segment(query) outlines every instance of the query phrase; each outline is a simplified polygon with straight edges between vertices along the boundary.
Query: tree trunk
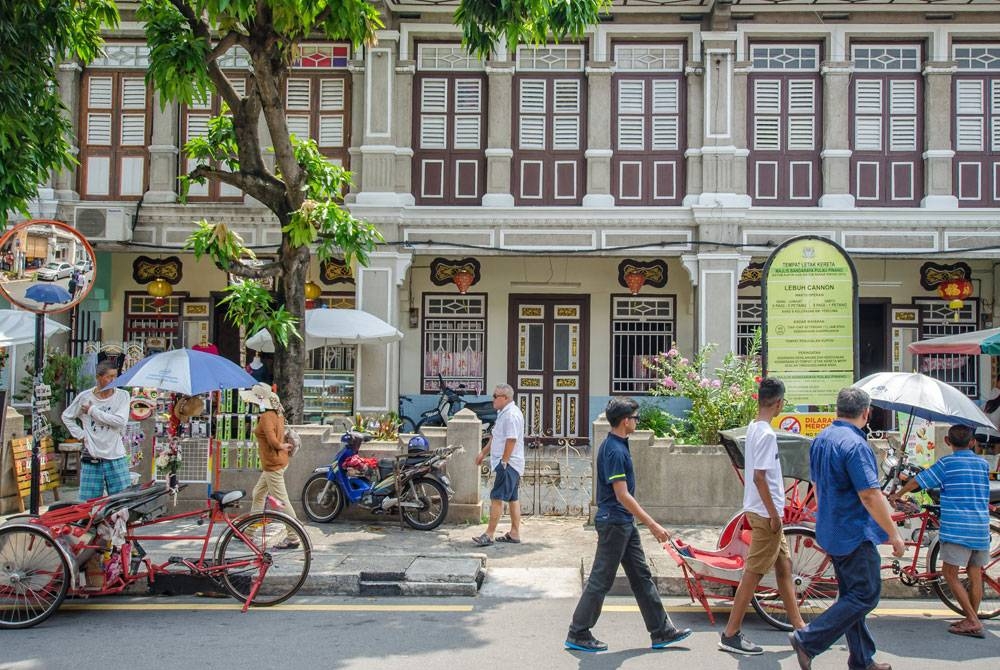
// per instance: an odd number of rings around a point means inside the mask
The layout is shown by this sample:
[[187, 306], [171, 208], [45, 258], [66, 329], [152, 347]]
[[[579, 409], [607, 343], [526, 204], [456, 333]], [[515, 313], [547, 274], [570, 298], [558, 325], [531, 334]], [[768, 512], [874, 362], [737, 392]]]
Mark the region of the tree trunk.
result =
[[277, 392], [286, 410], [286, 421], [291, 424], [300, 424], [303, 420], [304, 369], [306, 364], [305, 331], [305, 298], [304, 289], [309, 270], [310, 252], [308, 247], [293, 248], [283, 243], [281, 251], [281, 263], [284, 269], [278, 279], [278, 292], [282, 296], [285, 308], [289, 312], [298, 320], [300, 338], [290, 338], [287, 347], [283, 348], [277, 342], [274, 363], [274, 380], [277, 387]]

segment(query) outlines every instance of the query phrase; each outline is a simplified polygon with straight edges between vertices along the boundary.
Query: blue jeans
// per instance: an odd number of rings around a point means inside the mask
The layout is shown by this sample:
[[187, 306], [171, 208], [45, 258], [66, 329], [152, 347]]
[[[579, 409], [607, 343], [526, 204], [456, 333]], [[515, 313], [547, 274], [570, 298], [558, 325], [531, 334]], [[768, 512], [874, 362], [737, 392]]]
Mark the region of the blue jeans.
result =
[[876, 545], [865, 540], [852, 553], [841, 556], [831, 556], [839, 587], [839, 597], [832, 606], [797, 634], [803, 648], [811, 656], [819, 655], [833, 645], [842, 635], [846, 637], [849, 650], [848, 668], [863, 669], [872, 663], [876, 649], [875, 643], [865, 622], [865, 616], [876, 607], [879, 601], [881, 588], [880, 567], [881, 560]]

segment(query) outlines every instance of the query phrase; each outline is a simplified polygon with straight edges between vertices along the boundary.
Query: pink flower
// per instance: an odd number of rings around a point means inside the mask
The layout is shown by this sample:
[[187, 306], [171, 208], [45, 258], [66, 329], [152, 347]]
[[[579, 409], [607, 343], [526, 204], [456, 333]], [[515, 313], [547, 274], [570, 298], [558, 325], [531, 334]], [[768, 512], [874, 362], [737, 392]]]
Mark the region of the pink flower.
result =
[[675, 348], [671, 348], [665, 355], [672, 358], [678, 356], [679, 354], [678, 350]]
[[717, 380], [712, 380], [711, 384], [712, 388], [713, 388], [717, 389], [721, 387], [721, 383], [720, 380], [715, 379]]
[[707, 388], [712, 385], [711, 384], [710, 380], [706, 378], [702, 378], [699, 383], [699, 387], [702, 388]]
[[689, 365], [689, 360], [686, 358], [681, 358], [679, 362], [680, 365], [684, 366]]
[[735, 383], [730, 386], [729, 392], [735, 395], [739, 395], [741, 393], [741, 389], [739, 385]]
[[677, 383], [669, 376], [664, 378], [661, 382], [662, 386], [669, 389], [677, 389]]
[[699, 376], [696, 372], [692, 371], [691, 371], [687, 373], [687, 378], [692, 381], [699, 380]]

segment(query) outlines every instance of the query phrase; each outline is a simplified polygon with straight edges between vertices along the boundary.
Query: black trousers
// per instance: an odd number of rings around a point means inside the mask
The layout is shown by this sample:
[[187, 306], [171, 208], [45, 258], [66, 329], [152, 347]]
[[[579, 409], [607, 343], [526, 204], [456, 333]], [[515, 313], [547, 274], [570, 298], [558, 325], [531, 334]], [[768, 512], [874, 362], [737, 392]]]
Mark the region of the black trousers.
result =
[[574, 612], [569, 631], [571, 637], [588, 637], [591, 629], [596, 623], [601, 613], [605, 597], [612, 588], [619, 564], [623, 567], [643, 617], [647, 630], [652, 633], [672, 627], [672, 623], [664, 609], [645, 557], [637, 527], [633, 524], [596, 523], [598, 544], [591, 572], [583, 593]]

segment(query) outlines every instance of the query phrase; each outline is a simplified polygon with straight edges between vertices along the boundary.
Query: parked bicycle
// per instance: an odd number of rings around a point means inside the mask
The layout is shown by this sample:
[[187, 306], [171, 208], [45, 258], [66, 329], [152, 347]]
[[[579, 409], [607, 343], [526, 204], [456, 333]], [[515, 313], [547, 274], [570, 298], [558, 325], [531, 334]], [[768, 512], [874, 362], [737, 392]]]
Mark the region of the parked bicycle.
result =
[[[169, 490], [164, 483], [151, 483], [88, 502], [56, 505], [40, 517], [19, 516], [0, 526], [0, 628], [28, 628], [49, 619], [67, 596], [84, 597], [119, 594], [144, 579], [152, 591], [157, 581], [182, 575], [206, 578], [243, 603], [243, 613], [248, 607], [277, 605], [294, 595], [306, 580], [311, 562], [311, 543], [303, 525], [285, 513], [268, 510], [231, 517], [228, 512], [246, 495], [244, 491], [214, 491], [201, 509], [170, 515], [163, 515]], [[201, 545], [195, 556], [172, 556], [161, 562], [154, 562], [140, 543], [186, 541]], [[184, 519], [196, 520], [203, 532], [178, 535], [143, 534], [142, 528]], [[210, 554], [209, 546], [216, 524], [226, 526]], [[100, 570], [96, 575], [85, 568], [94, 556], [99, 560]]]
[[472, 410], [480, 419], [483, 423], [484, 445], [497, 418], [497, 413], [490, 400], [469, 402], [463, 397], [468, 393], [462, 384], [456, 390], [448, 386], [439, 372], [439, 394], [436, 406], [429, 410], [424, 411], [416, 421], [404, 414], [402, 405], [404, 401], [413, 402], [413, 396], [401, 395], [399, 412], [401, 419], [401, 425], [400, 432], [409, 433], [417, 433], [425, 426], [445, 426], [449, 418], [461, 409], [466, 408]]

